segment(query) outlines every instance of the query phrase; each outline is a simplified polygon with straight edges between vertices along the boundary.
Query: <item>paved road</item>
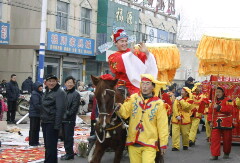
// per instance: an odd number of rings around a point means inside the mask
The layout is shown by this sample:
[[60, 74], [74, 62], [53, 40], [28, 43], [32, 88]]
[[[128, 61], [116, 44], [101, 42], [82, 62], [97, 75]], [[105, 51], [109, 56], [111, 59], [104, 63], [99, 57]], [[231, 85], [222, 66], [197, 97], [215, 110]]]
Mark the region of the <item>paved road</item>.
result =
[[[181, 151], [171, 151], [171, 145], [168, 148], [167, 152], [165, 156], [165, 163], [210, 163], [214, 162], [223, 163], [240, 163], [240, 145], [233, 145], [232, 147], [232, 151], [229, 160], [222, 159], [221, 155], [218, 161], [213, 161], [209, 160], [210, 156], [209, 144], [206, 142], [205, 137], [205, 132], [202, 132], [196, 136], [198, 136], [197, 142], [195, 147], [191, 148], [187, 151], [179, 150]], [[109, 163], [113, 162], [114, 154], [111, 152], [106, 152], [102, 160], [102, 163]], [[76, 157], [76, 159], [72, 161], [67, 161], [70, 163], [87, 163], [87, 159], [83, 158]], [[125, 163], [129, 163], [129, 159], [127, 157], [123, 157], [125, 158], [120, 162]], [[66, 161], [58, 161], [61, 162], [68, 162]], [[169, 140], [171, 144], [171, 139], [171, 138]]]
[[[209, 160], [210, 156], [209, 144], [206, 142], [205, 137], [205, 132], [201, 132], [201, 133], [197, 135], [197, 139], [196, 146], [192, 148], [191, 148], [187, 151], [183, 151], [182, 149], [179, 151], [171, 151], [171, 138], [169, 138], [169, 146], [167, 152], [165, 156], [165, 163], [210, 163], [214, 162], [223, 163], [240, 163], [240, 144], [233, 144], [232, 149], [231, 155], [229, 160], [225, 160], [221, 158], [223, 157], [221, 156], [218, 161], [211, 161]], [[102, 160], [102, 163], [111, 163], [113, 162], [114, 154], [113, 152], [106, 152]], [[69, 163], [87, 163], [87, 159], [86, 158], [82, 158], [75, 156], [75, 160], [67, 161], [63, 161], [59, 160], [60, 163], [68, 162]], [[27, 128], [29, 127], [29, 123], [27, 124], [20, 124], [19, 127], [23, 128]], [[129, 160], [127, 156], [123, 158], [122, 163], [129, 163]], [[20, 118], [18, 115], [16, 119]]]

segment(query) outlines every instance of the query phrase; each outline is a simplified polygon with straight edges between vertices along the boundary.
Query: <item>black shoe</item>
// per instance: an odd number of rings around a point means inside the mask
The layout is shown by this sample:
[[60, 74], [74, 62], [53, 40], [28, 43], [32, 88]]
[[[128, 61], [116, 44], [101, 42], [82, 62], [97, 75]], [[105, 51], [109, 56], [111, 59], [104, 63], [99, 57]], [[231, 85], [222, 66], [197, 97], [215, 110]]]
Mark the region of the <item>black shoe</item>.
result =
[[12, 122], [11, 121], [7, 121], [7, 124], [12, 124]]
[[178, 151], [180, 150], [176, 148], [172, 148], [172, 151]]
[[183, 146], [183, 150], [188, 150], [188, 147], [187, 146]]
[[218, 160], [218, 156], [213, 156], [209, 159], [212, 160]]
[[16, 121], [14, 120], [10, 122], [12, 123], [10, 124], [16, 124]]
[[74, 155], [70, 155], [66, 154], [62, 156], [61, 155], [61, 160], [70, 160], [74, 159]]
[[189, 147], [195, 146], [195, 142], [194, 142], [190, 140], [189, 143]]
[[223, 159], [229, 159], [229, 154], [224, 154]]

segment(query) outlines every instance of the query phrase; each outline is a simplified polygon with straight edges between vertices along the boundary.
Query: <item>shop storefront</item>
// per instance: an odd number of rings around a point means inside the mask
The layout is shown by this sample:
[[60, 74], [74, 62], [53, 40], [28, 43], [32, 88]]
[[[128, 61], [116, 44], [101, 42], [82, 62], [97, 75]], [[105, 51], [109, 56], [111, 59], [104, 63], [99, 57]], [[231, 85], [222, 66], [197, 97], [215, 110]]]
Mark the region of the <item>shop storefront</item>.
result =
[[[63, 84], [66, 77], [68, 76], [72, 76], [78, 80], [85, 81], [86, 79], [86, 73], [84, 73], [84, 69], [86, 69], [86, 65], [87, 64], [91, 66], [87, 66], [91, 68], [96, 66], [97, 65], [91, 63], [91, 59], [94, 60], [94, 45], [95, 43], [93, 39], [86, 38], [73, 36], [70, 35], [53, 32], [48, 32], [47, 34], [48, 38], [44, 66], [44, 74], [53, 74], [57, 76], [60, 80], [60, 83]], [[96, 71], [99, 70], [94, 68], [93, 71]], [[38, 66], [38, 58], [37, 60], [37, 66]], [[38, 67], [36, 69], [36, 71], [38, 71]], [[85, 63], [84, 65], [84, 60], [86, 60]]]

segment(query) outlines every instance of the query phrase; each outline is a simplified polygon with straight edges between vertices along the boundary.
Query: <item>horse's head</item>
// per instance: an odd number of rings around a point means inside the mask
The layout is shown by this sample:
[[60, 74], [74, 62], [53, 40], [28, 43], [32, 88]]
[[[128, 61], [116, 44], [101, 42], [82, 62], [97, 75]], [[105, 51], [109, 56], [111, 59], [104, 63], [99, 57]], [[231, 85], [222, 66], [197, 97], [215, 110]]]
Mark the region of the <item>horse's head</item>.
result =
[[112, 115], [114, 111], [115, 107], [116, 97], [116, 91], [114, 88], [118, 81], [117, 79], [115, 80], [105, 80], [98, 77], [91, 76], [92, 81], [93, 83], [96, 87], [95, 91], [95, 95], [97, 102], [99, 115], [98, 119], [99, 118], [97, 123], [104, 129], [110, 124]]

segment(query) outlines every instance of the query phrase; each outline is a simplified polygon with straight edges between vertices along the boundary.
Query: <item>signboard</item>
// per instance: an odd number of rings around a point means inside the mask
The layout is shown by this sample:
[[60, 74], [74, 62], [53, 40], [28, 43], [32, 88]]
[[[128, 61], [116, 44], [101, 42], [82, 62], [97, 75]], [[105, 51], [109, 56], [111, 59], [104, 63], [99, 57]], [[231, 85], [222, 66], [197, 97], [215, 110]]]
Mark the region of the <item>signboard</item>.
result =
[[[97, 39], [96, 46], [97, 48], [105, 43], [110, 42], [112, 42], [111, 36], [112, 36], [114, 28], [119, 27], [123, 27], [129, 36], [136, 35], [139, 31], [139, 10], [131, 8], [131, 7], [123, 5], [120, 4], [112, 1], [106, 0], [100, 0], [102, 1], [98, 1], [98, 24], [101, 24], [97, 26]], [[96, 60], [101, 61], [105, 61], [107, 60], [106, 56], [106, 52], [101, 53], [98, 49], [97, 51]], [[108, 50], [113, 51], [113, 52], [117, 50], [115, 46], [114, 45]]]
[[93, 39], [86, 38], [73, 36], [65, 34], [53, 32], [48, 32], [47, 45], [47, 50], [62, 52], [67, 53], [71, 53], [85, 55], [94, 56], [94, 43], [95, 43]]
[[[135, 9], [130, 8], [130, 7], [119, 4], [115, 2], [109, 1], [108, 8], [108, 14], [107, 25], [108, 23], [107, 30], [107, 41], [111, 41], [110, 37], [113, 33], [113, 30], [114, 26], [117, 27], [124, 27], [125, 30], [129, 36], [134, 35], [136, 35], [139, 28], [138, 29], [139, 23], [139, 11]], [[112, 48], [111, 50], [117, 50], [113, 48]]]
[[146, 29], [147, 39], [146, 43], [157, 43], [158, 42], [157, 35], [158, 37], [157, 33], [157, 30], [158, 29], [147, 26]]
[[0, 44], [9, 44], [10, 32], [10, 24], [6, 23], [4, 23], [0, 22], [0, 29], [1, 33], [0, 38]]
[[144, 7], [148, 7], [147, 8], [155, 10], [156, 12], [161, 11], [161, 12], [165, 12], [166, 14], [173, 15], [175, 14], [175, 0], [134, 0], [133, 3], [135, 3]]
[[158, 29], [157, 31], [158, 43], [167, 43], [168, 41], [168, 32], [161, 30]]

